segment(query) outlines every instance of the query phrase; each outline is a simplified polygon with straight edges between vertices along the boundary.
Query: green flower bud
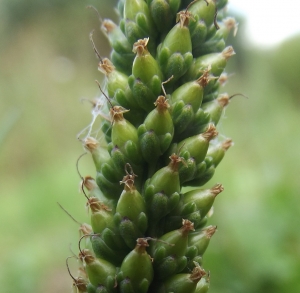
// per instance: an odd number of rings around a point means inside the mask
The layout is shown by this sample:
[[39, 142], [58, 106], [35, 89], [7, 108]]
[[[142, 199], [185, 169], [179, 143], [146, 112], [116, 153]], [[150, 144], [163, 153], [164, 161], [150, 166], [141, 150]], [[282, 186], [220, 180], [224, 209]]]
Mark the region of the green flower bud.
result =
[[191, 38], [189, 30], [187, 26], [190, 18], [191, 17], [190, 13], [187, 11], [178, 13], [178, 17], [180, 20], [169, 32], [165, 38], [163, 43], [158, 46], [158, 60], [164, 74], [166, 78], [170, 78], [173, 74], [173, 78], [170, 84], [174, 84], [174, 82], [180, 78], [188, 69], [192, 63], [192, 45]]
[[[160, 237], [164, 232], [165, 222], [163, 218], [163, 223], [159, 222], [160, 220], [176, 207], [179, 201], [180, 197], [178, 193], [173, 194], [169, 198], [164, 192], [158, 192], [153, 195], [152, 194], [148, 197], [145, 198], [147, 206], [149, 222], [148, 232], [146, 233], [152, 237]], [[180, 227], [180, 223], [176, 227], [172, 226], [168, 231], [170, 231]]]
[[149, 52], [147, 48], [147, 45], [149, 41], [149, 37], [144, 39], [139, 39], [133, 46], [133, 51], [136, 55], [132, 67], [132, 73], [135, 77], [139, 79], [149, 87], [150, 87], [154, 84], [152, 80], [156, 75], [160, 80], [158, 89], [154, 88], [151, 90], [155, 90], [159, 91], [155, 94], [158, 95], [161, 90], [161, 81], [163, 78], [163, 76], [159, 66], [156, 61]]
[[176, 132], [175, 136], [177, 137], [193, 124], [193, 120], [196, 118], [195, 114], [198, 110], [202, 102], [203, 96], [203, 88], [208, 84], [209, 80], [209, 69], [207, 69], [200, 78], [194, 81], [188, 82], [184, 84], [175, 90], [172, 95], [172, 116]]
[[189, 232], [194, 230], [194, 226], [192, 222], [182, 219], [182, 228], [167, 233], [160, 237], [158, 241], [151, 247], [151, 254], [155, 261], [156, 262], [160, 262], [164, 258], [171, 255], [183, 256], [187, 247], [188, 240], [188, 236]]
[[233, 35], [235, 36], [237, 32], [237, 24], [234, 18], [232, 17], [228, 17], [224, 19], [223, 19], [219, 26], [220, 27], [216, 32], [214, 39], [222, 39], [226, 40], [228, 38], [229, 34], [233, 28]]
[[128, 86], [128, 76], [116, 70], [115, 67], [109, 59], [105, 58], [99, 63], [98, 70], [105, 74], [108, 94], [109, 97], [113, 98], [117, 90], [121, 90], [125, 91]]
[[[195, 178], [194, 177], [196, 172], [196, 162], [194, 158], [193, 157], [189, 157], [189, 159], [187, 155], [187, 158], [185, 158], [185, 164], [181, 166], [180, 165], [179, 171], [180, 181], [182, 185], [183, 183], [191, 180]], [[186, 154], [188, 154], [187, 151]]]
[[96, 179], [97, 184], [103, 193], [106, 197], [111, 199], [115, 199], [119, 196], [122, 191], [122, 187], [118, 184], [118, 181], [114, 182], [109, 181], [101, 172], [97, 172]]
[[198, 20], [191, 18], [189, 24], [189, 28], [191, 37], [192, 45], [192, 52], [194, 57], [198, 57], [200, 55], [196, 54], [199, 47], [204, 43], [207, 33], [207, 27], [204, 21], [200, 19]]
[[149, 254], [147, 253], [146, 248], [148, 246], [147, 239], [139, 238], [135, 247], [124, 259], [120, 268], [120, 271], [117, 277], [120, 284], [120, 288], [121, 292], [126, 292], [123, 287], [126, 283], [130, 282], [132, 288], [134, 293], [146, 293], [153, 279], [153, 271], [152, 262]]
[[172, 105], [176, 104], [176, 102], [182, 101], [186, 104], [190, 104], [195, 112], [197, 111], [200, 106], [202, 102], [203, 96], [203, 89], [207, 84], [209, 81], [209, 67], [198, 79], [190, 82], [188, 82], [182, 85], [173, 92], [171, 96]]
[[203, 126], [203, 125], [207, 126], [210, 120], [210, 116], [207, 112], [206, 114], [202, 108], [199, 108], [195, 114], [194, 115], [192, 122], [187, 126], [186, 130], [177, 136], [178, 141], [180, 141], [188, 137], [189, 137], [200, 134], [201, 133], [205, 131], [206, 127]]
[[233, 144], [231, 139], [227, 139], [222, 142], [216, 145], [211, 145], [208, 150], [207, 155], [208, 156], [212, 157], [214, 166], [215, 166], [216, 168], [223, 158], [226, 152]]
[[172, 26], [174, 21], [181, 2], [181, 0], [148, 0], [148, 3], [151, 14], [154, 21], [156, 25], [156, 27], [160, 33], [166, 33]]
[[102, 259], [98, 259], [93, 256], [92, 255], [89, 250], [85, 249], [80, 253], [80, 259], [84, 260], [85, 264], [85, 269], [89, 277], [89, 279], [92, 285], [97, 286], [101, 285], [106, 287], [108, 293], [111, 293], [116, 292], [116, 288], [114, 288], [115, 280], [116, 270], [115, 266], [110, 263], [109, 262]]
[[210, 71], [212, 75], [217, 77], [221, 75], [230, 57], [234, 55], [235, 53], [232, 47], [228, 46], [220, 53], [213, 53], [201, 56], [201, 57], [196, 58], [191, 66], [182, 79], [181, 82], [186, 82], [192, 80], [194, 80], [200, 77], [205, 69], [209, 66], [211, 66], [211, 71]]
[[198, 264], [193, 270], [192, 274], [176, 274], [169, 278], [160, 285], [158, 287], [156, 291], [154, 292], [161, 293], [170, 293], [168, 292], [177, 293], [181, 293], [194, 292], [197, 286], [197, 284], [201, 279], [202, 277], [206, 275], [206, 273]]
[[105, 242], [103, 238], [99, 235], [94, 235], [92, 236], [91, 237], [91, 241], [94, 253], [95, 253], [96, 257], [103, 259], [117, 266], [119, 266], [124, 258], [128, 252], [127, 250], [116, 250], [114, 246], [112, 247], [106, 243]]
[[180, 272], [186, 266], [187, 262], [186, 258], [184, 256], [187, 247], [188, 241], [188, 232], [194, 230], [194, 224], [187, 220], [182, 220], [183, 225], [180, 229], [169, 232], [161, 237], [159, 239], [151, 248], [151, 254], [154, 259], [154, 268], [157, 273], [159, 279], [163, 279], [167, 278], [176, 273]]
[[[132, 249], [135, 247], [136, 239], [142, 237], [143, 237], [143, 235], [139, 229], [130, 219], [126, 217], [121, 218], [123, 217], [118, 213], [117, 212], [114, 216], [115, 225], [118, 227], [119, 234], [121, 235], [128, 248]], [[147, 219], [148, 218], [145, 217], [140, 221], [147, 224]]]
[[218, 92], [220, 87], [225, 85], [224, 84], [227, 82], [228, 78], [228, 76], [226, 72], [223, 72], [213, 86], [207, 91], [204, 90], [203, 103], [209, 102], [218, 98], [219, 92]]
[[139, 229], [142, 234], [146, 232], [147, 226], [147, 218], [145, 213], [146, 211], [144, 199], [141, 195], [136, 189], [134, 185], [134, 179], [136, 175], [131, 171], [130, 175], [126, 168], [126, 175], [121, 182], [124, 184], [124, 189], [117, 203], [116, 212], [119, 213], [122, 218], [127, 218]]
[[195, 179], [192, 180], [187, 182], [185, 186], [191, 186], [198, 187], [203, 185], [209, 181], [213, 176], [215, 171], [215, 166], [212, 165], [212, 166], [206, 168], [204, 172], [201, 172], [197, 173], [196, 171]]
[[130, 75], [131, 73], [132, 63], [134, 59], [134, 55], [133, 53], [125, 54], [121, 54], [117, 52], [114, 50], [112, 50], [110, 56], [110, 58], [115, 67], [118, 71], [123, 73], [127, 75]]
[[208, 213], [212, 206], [217, 195], [224, 190], [223, 186], [220, 184], [216, 184], [215, 186], [210, 189], [202, 190], [204, 189], [196, 189], [188, 192], [183, 195], [183, 204], [180, 210], [181, 215], [183, 216], [195, 211], [200, 211], [201, 215], [201, 219], [202, 218]]
[[214, 234], [216, 232], [217, 226], [213, 226], [211, 225], [199, 231], [192, 232], [190, 233], [188, 238], [189, 244], [189, 248], [191, 247], [195, 247], [197, 250], [197, 255], [201, 255], [202, 256], [206, 250], [209, 244], [211, 238]]
[[88, 137], [83, 140], [83, 145], [85, 149], [89, 151], [92, 155], [93, 160], [97, 171], [99, 172], [101, 169], [102, 164], [109, 161], [110, 157], [110, 156], [107, 150], [106, 146], [102, 146], [95, 138], [91, 137]]
[[210, 122], [214, 123], [216, 126], [219, 121], [223, 113], [224, 108], [227, 106], [230, 100], [230, 97], [227, 95], [229, 94], [222, 94], [216, 99], [210, 102], [205, 103], [202, 105], [202, 109], [207, 113], [210, 115]]
[[130, 87], [133, 93], [134, 97], [141, 108], [147, 111], [151, 111], [156, 98], [161, 92], [161, 82], [163, 77], [159, 66], [158, 65], [156, 60], [152, 57], [147, 48], [149, 38], [137, 41], [134, 45], [133, 51], [137, 54], [134, 60], [132, 70], [132, 74], [128, 81]]
[[178, 166], [182, 159], [174, 154], [170, 157], [171, 161], [168, 166], [164, 167], [160, 169], [149, 179], [147, 181], [145, 185], [145, 195], [144, 195], [146, 202], [150, 196], [158, 192], [162, 192], [169, 196], [175, 193], [180, 193], [180, 186], [178, 170]]
[[125, 26], [124, 24], [125, 34], [130, 43], [134, 44], [137, 40], [145, 38], [150, 37], [150, 41], [149, 46], [150, 52], [155, 53], [155, 41], [157, 33], [156, 28], [155, 30], [155, 25], [150, 14], [150, 12], [146, 3], [144, 0], [133, 0], [125, 2], [124, 11]]
[[91, 210], [91, 225], [93, 229], [94, 233], [102, 233], [105, 228], [111, 229], [114, 230], [115, 226], [113, 220], [113, 215], [110, 209], [102, 203], [96, 198], [92, 197], [88, 199], [88, 204]]
[[137, 130], [132, 124], [123, 117], [123, 113], [127, 111], [122, 108], [115, 105], [110, 111], [113, 121], [111, 137], [112, 143], [115, 147], [116, 145], [124, 155], [126, 157], [134, 164], [138, 164], [142, 162], [142, 158], [139, 145]]
[[126, 54], [126, 57], [130, 57], [128, 55], [132, 54], [132, 58], [131, 62], [133, 60], [134, 56], [132, 53], [132, 47], [125, 36], [121, 30], [119, 26], [118, 26], [112, 21], [108, 19], [104, 19], [102, 23], [101, 28], [104, 33], [108, 38], [109, 42], [111, 46], [117, 53], [122, 54], [120, 55]]
[[200, 19], [204, 21], [207, 27], [211, 26], [213, 24], [215, 16], [216, 8], [216, 2], [213, 0], [208, 0], [202, 1], [204, 0], [200, 1], [197, 1], [192, 5], [189, 7], [189, 11], [192, 13], [195, 18], [200, 20]]
[[138, 132], [142, 153], [145, 160], [151, 165], [155, 165], [157, 158], [161, 155], [167, 150], [171, 143], [174, 133], [174, 128], [172, 119], [170, 114], [168, 110], [169, 106], [168, 102], [164, 96], [159, 96], [155, 102], [156, 108], [149, 113], [146, 118], [143, 124], [139, 127]]
[[188, 152], [190, 157], [194, 158], [197, 164], [201, 163], [204, 159], [206, 155], [209, 145], [209, 141], [218, 135], [218, 133], [214, 125], [210, 124], [208, 128], [205, 132], [195, 136], [187, 138], [179, 143], [178, 144], [176, 149], [180, 151], [180, 155], [184, 156], [184, 152]]

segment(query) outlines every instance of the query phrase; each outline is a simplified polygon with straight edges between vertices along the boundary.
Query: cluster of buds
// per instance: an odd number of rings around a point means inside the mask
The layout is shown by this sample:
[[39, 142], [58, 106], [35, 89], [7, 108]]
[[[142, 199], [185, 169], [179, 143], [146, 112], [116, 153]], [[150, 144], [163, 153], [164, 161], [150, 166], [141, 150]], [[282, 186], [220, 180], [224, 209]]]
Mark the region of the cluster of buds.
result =
[[[209, 188], [200, 188], [213, 177], [216, 168], [232, 143], [231, 139], [219, 138], [217, 125], [230, 99], [229, 94], [218, 92], [228, 78], [224, 70], [230, 57], [235, 54], [233, 48], [224, 44], [230, 31], [236, 29], [235, 19], [225, 16], [227, 0], [119, 0], [118, 9], [120, 20], [118, 25], [107, 19], [103, 20], [101, 27], [112, 47], [110, 58], [102, 58], [94, 46], [100, 61], [98, 69], [106, 76], [101, 97], [94, 104], [94, 113], [101, 113], [101, 135], [93, 138], [91, 130], [82, 140], [85, 149], [91, 154], [96, 168], [95, 179], [89, 176], [82, 179], [82, 189], [86, 195], [91, 213], [90, 225], [83, 226], [79, 257], [80, 273], [78, 278], [73, 278], [75, 292], [102, 293], [203, 293], [208, 291], [211, 273], [203, 268], [203, 255], [217, 227], [207, 224], [216, 196], [224, 190], [222, 184], [216, 184]], [[103, 137], [106, 141], [104, 148], [98, 139]]]

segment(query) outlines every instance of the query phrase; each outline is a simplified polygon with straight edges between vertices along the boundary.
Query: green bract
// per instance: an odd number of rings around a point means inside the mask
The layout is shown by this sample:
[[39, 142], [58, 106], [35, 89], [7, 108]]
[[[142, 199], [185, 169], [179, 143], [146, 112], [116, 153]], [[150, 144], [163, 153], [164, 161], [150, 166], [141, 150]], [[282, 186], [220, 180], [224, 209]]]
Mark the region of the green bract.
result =
[[235, 19], [225, 16], [227, 0], [118, 0], [119, 21], [103, 20], [101, 27], [112, 48], [110, 59], [101, 57], [92, 43], [99, 59], [98, 69], [104, 74], [104, 80], [100, 97], [93, 102], [93, 121], [79, 136], [84, 148], [89, 152], [95, 166], [95, 175], [82, 177], [81, 188], [87, 198], [90, 211], [90, 224], [81, 224], [80, 229], [86, 247], [80, 250], [80, 275], [73, 279], [73, 292], [80, 293], [205, 293], [209, 290], [210, 274], [202, 268], [203, 256], [216, 229], [210, 222], [216, 197], [224, 189], [221, 184], [211, 184], [212, 188], [200, 187], [211, 180], [217, 167], [232, 144], [217, 128], [230, 98], [228, 94], [219, 92], [228, 77], [224, 70], [230, 57], [235, 54], [233, 48], [225, 43], [231, 29], [236, 29]]

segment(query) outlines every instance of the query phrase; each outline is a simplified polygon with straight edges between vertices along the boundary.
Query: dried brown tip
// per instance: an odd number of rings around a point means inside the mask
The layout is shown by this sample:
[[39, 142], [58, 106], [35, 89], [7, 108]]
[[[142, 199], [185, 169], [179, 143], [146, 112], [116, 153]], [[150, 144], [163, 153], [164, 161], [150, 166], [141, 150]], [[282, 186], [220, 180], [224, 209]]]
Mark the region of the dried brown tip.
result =
[[202, 277], [206, 275], [206, 273], [200, 266], [197, 262], [194, 262], [195, 266], [195, 268], [193, 270], [191, 275], [190, 276], [190, 280], [196, 283], [198, 283], [201, 279]]
[[147, 247], [149, 246], [148, 241], [146, 238], [139, 238], [135, 241], [137, 241], [137, 243], [135, 247], [135, 250], [140, 253], [141, 253], [145, 252]]
[[174, 153], [169, 157], [171, 161], [168, 166], [173, 170], [173, 172], [179, 171], [178, 170], [180, 161], [181, 162], [183, 162], [183, 158], [180, 157], [176, 154]]
[[98, 66], [98, 70], [102, 72], [103, 74], [108, 75], [114, 71], [115, 69], [114, 65], [113, 64], [108, 58], [105, 58], [99, 62]]
[[209, 65], [204, 71], [202, 75], [202, 76], [199, 77], [196, 81], [197, 83], [203, 87], [207, 86], [207, 85], [212, 78], [210, 75], [211, 65]]
[[[85, 261], [86, 264], [88, 264], [94, 261], [95, 259], [95, 258], [91, 253], [89, 249], [85, 249], [81, 250], [80, 248], [79, 258], [81, 261]], [[80, 240], [84, 238], [85, 236], [86, 235], [82, 236]]]
[[233, 29], [234, 29], [233, 34], [235, 37], [238, 29], [238, 25], [236, 21], [233, 17], [228, 17], [224, 19], [223, 22], [227, 29], [230, 31]]
[[176, 19], [176, 23], [178, 22], [180, 23], [180, 27], [188, 26], [189, 22], [189, 19], [194, 19], [194, 18], [191, 12], [190, 12], [186, 10], [187, 11], [181, 11], [178, 13], [177, 14]]
[[93, 231], [92, 227], [88, 224], [87, 223], [83, 223], [80, 227], [79, 230], [81, 234], [82, 232], [82, 235], [90, 235]]
[[149, 41], [149, 38], [143, 38], [145, 39], [141, 39], [134, 43], [132, 52], [138, 55], [136, 56], [142, 56], [148, 53], [147, 45]]
[[210, 123], [207, 129], [204, 133], [201, 134], [202, 137], [209, 141], [216, 137], [218, 135], [218, 131], [216, 129], [215, 125], [212, 123]]
[[101, 29], [105, 34], [108, 34], [112, 32], [117, 26], [113, 21], [109, 19], [106, 19], [102, 22]]
[[95, 51], [96, 56], [100, 61], [101, 62], [102, 62], [102, 58], [100, 54], [97, 49], [93, 39], [93, 36], [94, 30], [90, 32], [89, 37], [93, 47], [94, 53]]
[[236, 54], [232, 46], [229, 46], [227, 47], [223, 50], [221, 54], [222, 54], [222, 55], [226, 60], [226, 61], [232, 56]]
[[93, 214], [94, 213], [95, 213], [102, 210], [108, 211], [108, 212], [112, 210], [101, 202], [100, 201], [98, 198], [94, 197], [90, 197], [87, 203], [87, 204], [90, 208]]
[[84, 148], [90, 152], [91, 153], [99, 147], [99, 143], [95, 138], [91, 137], [88, 137], [86, 138], [82, 141], [83, 143]]
[[83, 185], [90, 191], [96, 188], [97, 188], [97, 184], [95, 180], [95, 179], [90, 176], [87, 176], [83, 178]]
[[227, 106], [230, 100], [230, 98], [228, 94], [226, 93], [224, 93], [220, 95], [219, 96], [217, 99], [218, 102], [223, 108]]
[[126, 175], [124, 176], [122, 181], [120, 181], [120, 184], [125, 184], [124, 189], [125, 191], [129, 191], [131, 192], [135, 190], [136, 190], [134, 183], [135, 177], [139, 177], [135, 174], [134, 174], [133, 170], [130, 164], [128, 163], [125, 164], [125, 169]]
[[159, 96], [155, 102], [154, 105], [155, 105], [158, 112], [163, 112], [169, 108], [170, 106], [165, 96]]
[[222, 184], [217, 184], [210, 189], [210, 190], [213, 195], [216, 196], [224, 190], [224, 188]]
[[182, 225], [183, 225], [180, 229], [183, 234], [185, 234], [189, 232], [189, 231], [193, 231], [195, 230], [194, 227], [194, 223], [186, 219], [183, 219], [182, 221]]
[[88, 284], [86, 280], [84, 279], [85, 278], [79, 277], [73, 282], [73, 286], [77, 288], [78, 290], [78, 292], [86, 292], [87, 288], [87, 284]]
[[225, 84], [228, 80], [228, 74], [226, 73], [222, 73], [219, 78], [218, 80], [221, 86], [225, 85]]
[[212, 237], [217, 230], [217, 226], [209, 226], [204, 229], [206, 234], [206, 237], [209, 239]]
[[149, 247], [147, 246], [149, 246], [148, 241], [146, 238], [139, 238], [135, 241], [137, 241], [137, 246]]
[[232, 139], [229, 138], [222, 142], [222, 146], [221, 144], [223, 150], [227, 151], [233, 144], [233, 143]]
[[127, 112], [128, 112], [130, 111], [120, 106], [115, 106], [111, 108], [110, 109], [110, 115], [111, 117], [113, 122], [118, 121], [122, 121], [124, 119], [123, 114]]

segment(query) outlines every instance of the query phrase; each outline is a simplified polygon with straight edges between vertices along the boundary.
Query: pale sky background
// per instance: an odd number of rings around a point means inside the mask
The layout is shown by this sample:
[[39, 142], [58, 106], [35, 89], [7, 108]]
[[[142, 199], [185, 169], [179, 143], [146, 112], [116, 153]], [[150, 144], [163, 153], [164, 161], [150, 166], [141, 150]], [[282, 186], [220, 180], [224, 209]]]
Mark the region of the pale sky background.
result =
[[275, 45], [287, 38], [298, 33], [300, 35], [300, 18], [299, 16], [300, 0], [291, 0], [287, 1], [273, 0], [229, 0], [229, 8], [238, 11], [246, 17], [246, 31], [250, 39], [255, 45], [267, 47]]

